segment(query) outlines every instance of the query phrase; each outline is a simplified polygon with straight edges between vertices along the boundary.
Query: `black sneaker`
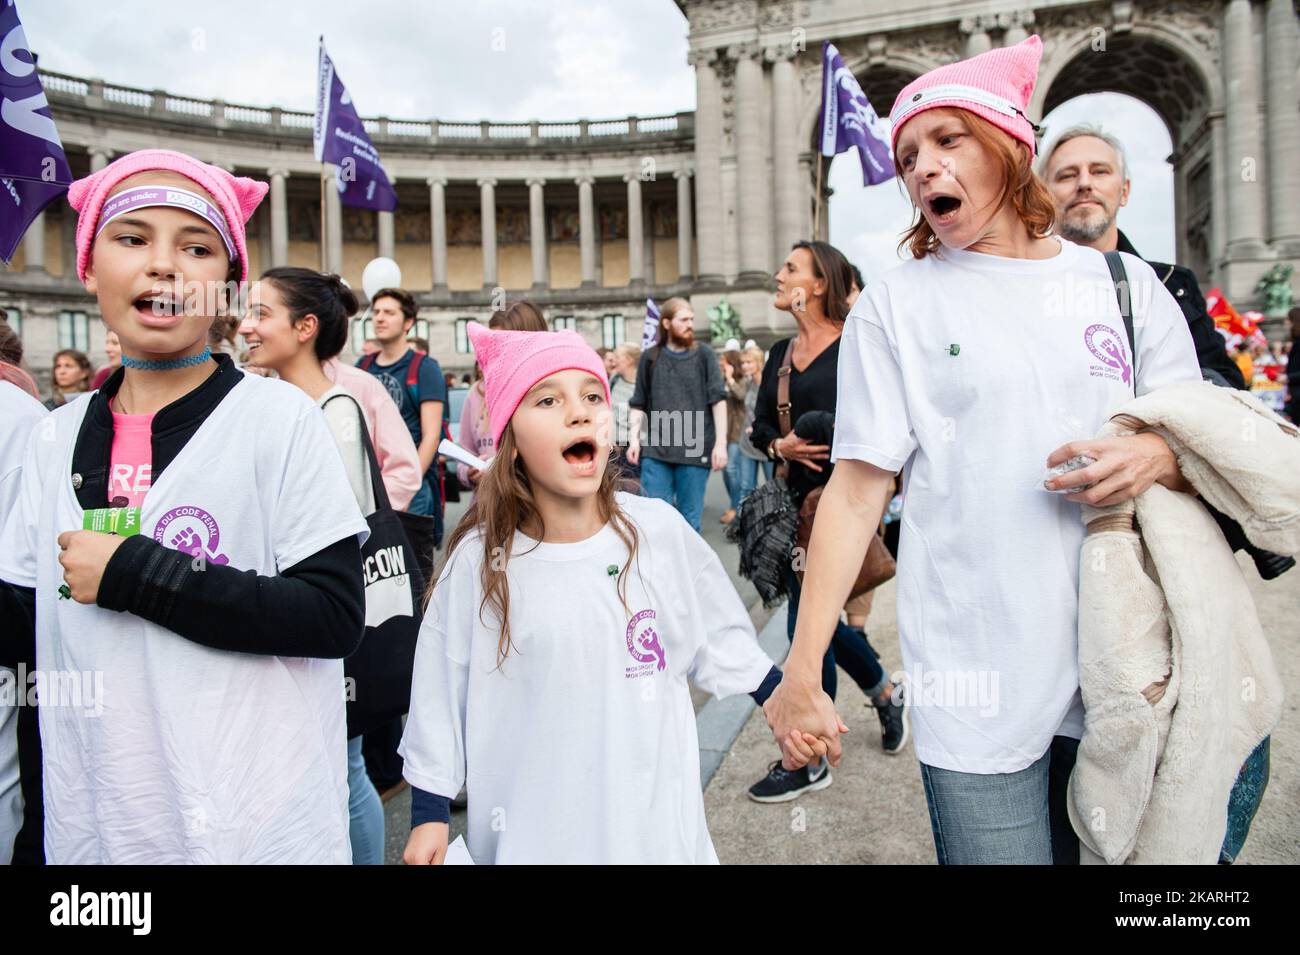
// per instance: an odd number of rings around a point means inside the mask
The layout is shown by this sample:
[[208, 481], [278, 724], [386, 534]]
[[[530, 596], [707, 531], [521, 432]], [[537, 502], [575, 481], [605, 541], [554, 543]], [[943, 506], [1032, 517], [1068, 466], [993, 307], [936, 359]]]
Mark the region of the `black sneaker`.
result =
[[890, 698], [885, 701], [872, 700], [882, 727], [882, 746], [886, 754], [894, 755], [902, 751], [910, 738], [910, 731], [905, 691], [903, 684], [894, 684]]
[[832, 778], [829, 767], [824, 761], [820, 761], [818, 770], [810, 773], [808, 766], [792, 771], [784, 770], [780, 759], [771, 764], [767, 776], [751, 787], [748, 793], [750, 799], [762, 803], [775, 803], [793, 800], [802, 794], [825, 789], [831, 784]]

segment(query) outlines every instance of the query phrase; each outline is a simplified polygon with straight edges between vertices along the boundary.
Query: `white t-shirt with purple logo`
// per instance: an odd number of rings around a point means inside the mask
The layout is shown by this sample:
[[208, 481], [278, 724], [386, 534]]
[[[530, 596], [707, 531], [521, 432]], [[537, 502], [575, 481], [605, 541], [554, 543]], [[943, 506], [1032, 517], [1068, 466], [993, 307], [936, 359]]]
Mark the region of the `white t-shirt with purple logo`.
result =
[[716, 863], [705, 820], [695, 716], [687, 680], [718, 697], [756, 691], [773, 664], [759, 647], [746, 610], [715, 553], [668, 503], [619, 493], [618, 501], [639, 528], [639, 563], [628, 576], [626, 610], [609, 569], [627, 563], [627, 551], [611, 525], [584, 541], [568, 544], [537, 543], [517, 533], [508, 569], [513, 650], [498, 670], [498, 628], [490, 607], [480, 617], [482, 545], [476, 534], [466, 538], [440, 576], [424, 618], [417, 650], [411, 708], [402, 745], [406, 778], [413, 786], [451, 798], [465, 785], [469, 806], [467, 846], [476, 863]]
[[[1109, 271], [1102, 253], [1062, 240], [1060, 254], [1047, 260], [1020, 260], [952, 250], [903, 263], [867, 286], [847, 319], [840, 349], [837, 418], [832, 460], [858, 459], [888, 470], [906, 469], [898, 574], [898, 619], [905, 670], [910, 678], [915, 747], [921, 763], [968, 773], [1007, 773], [1024, 769], [1041, 757], [1056, 734], [1080, 738], [1083, 727], [1077, 668], [1078, 561], [1084, 534], [1079, 505], [1043, 489], [1048, 454], [1069, 440], [1093, 438], [1110, 416], [1132, 396], [1133, 363]], [[1183, 313], [1145, 262], [1126, 254], [1137, 345], [1137, 393], [1201, 376]]]
[[[137, 616], [60, 598], [59, 532], [83, 528], [83, 513], [72, 485], [70, 461], [88, 400], [60, 407], [36, 427], [28, 443], [18, 500], [0, 534], [0, 579], [35, 589], [37, 666], [58, 693], [41, 690], [40, 727], [43, 744], [46, 854], [51, 864], [146, 863], [350, 863], [343, 661], [239, 654], [205, 647]], [[324, 417], [306, 393], [284, 382], [245, 375], [221, 401], [144, 495], [139, 531], [200, 561], [274, 575], [350, 534], [368, 535]]]

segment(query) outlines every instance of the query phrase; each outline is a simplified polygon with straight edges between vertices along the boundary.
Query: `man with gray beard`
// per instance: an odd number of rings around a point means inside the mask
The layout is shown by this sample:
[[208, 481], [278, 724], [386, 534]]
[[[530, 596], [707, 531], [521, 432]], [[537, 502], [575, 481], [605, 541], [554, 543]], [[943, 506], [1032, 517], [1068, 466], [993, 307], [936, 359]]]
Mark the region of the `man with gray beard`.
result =
[[[1039, 170], [1053, 197], [1057, 209], [1056, 232], [1068, 240], [1104, 252], [1119, 251], [1142, 257], [1117, 225], [1118, 210], [1128, 203], [1131, 185], [1126, 157], [1121, 142], [1096, 126], [1078, 125], [1065, 130], [1042, 154]], [[1247, 387], [1239, 368], [1227, 355], [1223, 337], [1216, 331], [1194, 273], [1185, 267], [1147, 260], [1184, 313], [1195, 347], [1204, 378], [1243, 390]]]

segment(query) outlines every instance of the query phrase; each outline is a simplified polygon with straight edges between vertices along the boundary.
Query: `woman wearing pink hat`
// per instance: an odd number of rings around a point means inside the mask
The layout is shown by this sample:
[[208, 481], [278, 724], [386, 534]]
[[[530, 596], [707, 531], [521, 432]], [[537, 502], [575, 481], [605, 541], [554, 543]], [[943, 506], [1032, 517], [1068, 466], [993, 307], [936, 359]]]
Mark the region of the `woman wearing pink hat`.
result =
[[39, 708], [39, 747], [19, 745], [24, 792], [44, 792], [43, 840], [40, 798], [28, 802], [23, 861], [39, 861], [41, 843], [51, 863], [346, 863], [350, 860], [342, 658], [357, 648], [365, 624], [360, 542], [368, 532], [322, 414], [306, 394], [286, 382], [247, 376], [207, 344], [208, 329], [237, 299], [248, 271], [244, 226], [268, 187], [170, 150], [130, 153], [70, 187], [69, 199], [77, 214], [77, 270], [121, 344], [123, 366], [93, 395], [55, 410], [28, 442], [18, 498], [0, 537], [0, 663], [20, 659], [29, 670], [84, 675], [80, 697]]
[[[838, 716], [818, 685], [820, 662], [887, 499], [892, 476], [905, 466], [907, 499], [898, 562], [898, 618], [916, 747], [940, 863], [1078, 861], [1078, 844], [1066, 816], [1064, 792], [1084, 723], [1077, 667], [1078, 557], [1084, 534], [1079, 502], [1112, 504], [1133, 498], [1157, 481], [1176, 490], [1186, 489], [1173, 455], [1158, 434], [1086, 441], [1130, 395], [1200, 376], [1195, 353], [1180, 310], [1143, 261], [1124, 255], [1136, 329], [1136, 356], [1131, 352], [1108, 265], [1101, 253], [1050, 236], [1053, 200], [1031, 170], [1036, 130], [1026, 115], [1042, 45], [1032, 36], [1024, 42], [937, 69], [906, 86], [891, 111], [895, 164], [919, 217], [903, 239], [914, 256], [862, 291], [846, 323], [839, 357], [839, 412], [832, 454], [837, 466], [823, 496], [811, 547], [796, 634], [784, 679], [764, 708], [778, 740], [795, 730], [821, 737], [833, 764], [839, 760]], [[1083, 454], [1095, 460], [1081, 470], [1044, 482], [1046, 469]], [[1080, 493], [1048, 493], [1083, 486]]]

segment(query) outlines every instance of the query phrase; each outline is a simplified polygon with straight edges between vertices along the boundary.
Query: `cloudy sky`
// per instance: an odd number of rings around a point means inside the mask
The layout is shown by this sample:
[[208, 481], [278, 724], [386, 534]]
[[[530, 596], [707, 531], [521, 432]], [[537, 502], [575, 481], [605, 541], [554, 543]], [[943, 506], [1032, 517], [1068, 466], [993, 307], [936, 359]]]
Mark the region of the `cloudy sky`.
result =
[[[688, 24], [672, 0], [320, 0], [313, 2], [146, 0], [18, 0], [19, 14], [43, 68], [149, 89], [154, 88], [237, 103], [313, 110], [317, 37], [320, 32], [362, 115], [470, 120], [573, 119], [659, 114], [694, 109], [694, 76], [686, 61]], [[1100, 117], [1127, 144], [1133, 169], [1133, 201], [1120, 219], [1139, 250], [1153, 258], [1172, 258], [1172, 179], [1164, 159], [1171, 150], [1165, 127], [1148, 108], [1129, 98], [1105, 94], [1067, 102], [1045, 120], [1050, 129]], [[892, 264], [898, 236], [910, 220], [907, 202], [892, 182], [863, 190], [856, 155], [844, 154], [831, 165], [828, 182], [837, 190], [829, 212], [832, 238], [870, 277]], [[892, 104], [874, 103], [882, 113]]]

